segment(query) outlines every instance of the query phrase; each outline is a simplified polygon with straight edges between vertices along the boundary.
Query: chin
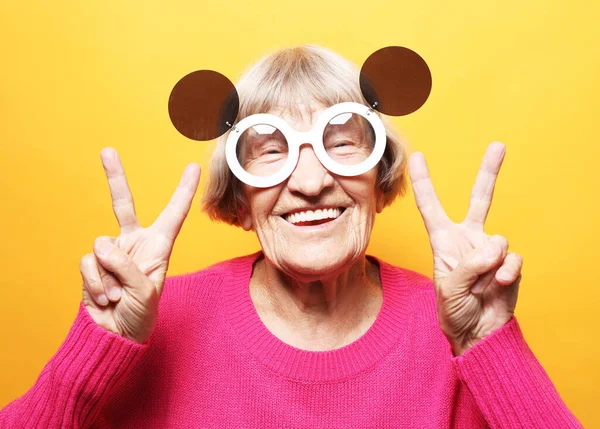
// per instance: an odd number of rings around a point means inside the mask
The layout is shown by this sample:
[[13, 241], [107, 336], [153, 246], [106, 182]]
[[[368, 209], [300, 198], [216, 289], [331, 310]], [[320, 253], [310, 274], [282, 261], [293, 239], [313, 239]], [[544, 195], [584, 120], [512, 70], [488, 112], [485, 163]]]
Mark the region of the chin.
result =
[[334, 249], [327, 248], [330, 246], [300, 246], [296, 247], [292, 247], [294, 253], [286, 255], [285, 259], [279, 259], [278, 264], [284, 272], [299, 281], [306, 282], [321, 280], [325, 280], [329, 277], [334, 276], [340, 272], [350, 267], [354, 261], [355, 253], [343, 250], [338, 247]]

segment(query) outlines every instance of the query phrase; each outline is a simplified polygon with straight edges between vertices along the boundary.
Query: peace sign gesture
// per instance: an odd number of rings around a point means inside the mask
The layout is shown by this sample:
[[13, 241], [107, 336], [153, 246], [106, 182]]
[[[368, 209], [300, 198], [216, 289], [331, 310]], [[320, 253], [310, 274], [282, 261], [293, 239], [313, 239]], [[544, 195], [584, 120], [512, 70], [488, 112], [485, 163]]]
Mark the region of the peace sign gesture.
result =
[[93, 253], [86, 254], [81, 260], [80, 269], [83, 279], [83, 302], [94, 321], [106, 329], [140, 343], [146, 343], [156, 324], [158, 313], [158, 304], [162, 291], [174, 242], [188, 213], [199, 182], [200, 170], [198, 164], [190, 163], [185, 169], [182, 178], [169, 203], [152, 225], [146, 228], [140, 226], [135, 213], [133, 200], [119, 156], [114, 148], [104, 148], [101, 152], [101, 157], [111, 193], [113, 210], [120, 226], [120, 235], [116, 237], [101, 236], [96, 239]]
[[508, 322], [514, 314], [521, 277], [522, 256], [508, 251], [508, 241], [500, 235], [489, 236], [484, 231], [484, 225], [491, 203], [496, 180], [506, 151], [505, 145], [496, 141], [489, 145], [485, 154], [471, 194], [470, 205], [466, 218], [458, 224], [450, 220], [443, 209], [433, 187], [424, 156], [421, 152], [413, 153], [409, 160], [409, 172], [417, 205], [425, 224], [429, 237], [434, 260], [434, 272], [433, 277], [437, 300], [438, 319], [442, 330], [449, 342], [455, 356], [461, 355], [476, 343]]

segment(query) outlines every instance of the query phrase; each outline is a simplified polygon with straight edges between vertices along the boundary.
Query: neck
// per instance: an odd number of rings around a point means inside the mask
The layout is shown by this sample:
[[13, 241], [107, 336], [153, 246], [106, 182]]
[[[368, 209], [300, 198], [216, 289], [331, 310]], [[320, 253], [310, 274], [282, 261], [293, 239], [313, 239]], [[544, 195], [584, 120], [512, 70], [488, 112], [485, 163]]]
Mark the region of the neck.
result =
[[350, 268], [327, 280], [304, 283], [294, 279], [279, 270], [263, 257], [256, 262], [250, 283], [250, 295], [257, 312], [269, 330], [289, 344], [305, 349], [328, 349], [340, 347], [355, 340], [367, 331], [376, 318], [382, 303], [382, 294], [378, 265], [370, 260], [363, 254]]

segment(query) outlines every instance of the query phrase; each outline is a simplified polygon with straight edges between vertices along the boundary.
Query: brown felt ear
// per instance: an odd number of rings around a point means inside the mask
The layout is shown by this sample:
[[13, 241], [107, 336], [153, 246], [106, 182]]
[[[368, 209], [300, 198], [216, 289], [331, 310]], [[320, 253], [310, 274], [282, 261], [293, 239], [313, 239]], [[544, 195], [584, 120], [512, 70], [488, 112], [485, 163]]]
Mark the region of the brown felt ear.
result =
[[239, 97], [234, 85], [227, 77], [215, 71], [209, 70], [200, 70], [190, 73], [177, 82], [170, 95], [168, 103], [169, 116], [176, 129], [182, 134], [190, 139], [202, 141], [212, 140], [224, 134], [235, 121], [239, 110]]
[[401, 116], [409, 114], [419, 109], [426, 101], [431, 91], [432, 79], [430, 71], [424, 60], [416, 53], [408, 48], [397, 46], [388, 46], [377, 51], [370, 55], [362, 66], [360, 74], [360, 82], [361, 90], [366, 101], [378, 111], [387, 115], [396, 116]]

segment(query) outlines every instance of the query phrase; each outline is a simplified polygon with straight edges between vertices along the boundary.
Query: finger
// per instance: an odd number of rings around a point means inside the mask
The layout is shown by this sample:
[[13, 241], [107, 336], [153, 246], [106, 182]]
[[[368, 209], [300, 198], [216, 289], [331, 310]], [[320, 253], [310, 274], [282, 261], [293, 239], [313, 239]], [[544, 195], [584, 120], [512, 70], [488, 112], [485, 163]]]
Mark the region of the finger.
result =
[[132, 296], [143, 302], [147, 302], [151, 295], [156, 293], [156, 287], [148, 277], [144, 275], [129, 255], [113, 243], [108, 240], [100, 238], [95, 241], [94, 248], [94, 253], [98, 259], [99, 264], [115, 276], [123, 288], [127, 290]]
[[508, 252], [503, 264], [496, 273], [495, 278], [497, 282], [501, 285], [509, 285], [515, 282], [521, 274], [522, 267], [523, 263], [523, 258], [519, 255], [513, 252]]
[[493, 196], [496, 180], [506, 152], [506, 146], [500, 142], [493, 142], [488, 147], [485, 154], [471, 194], [469, 209], [465, 221], [474, 227], [483, 231], [485, 221], [490, 208]]
[[497, 250], [494, 257], [496, 261], [503, 261], [508, 253], [509, 244], [507, 239], [503, 235], [495, 234], [490, 236], [485, 244], [484, 249], [490, 249], [485, 252], [492, 256], [492, 252], [491, 248]]
[[424, 221], [426, 228], [430, 236], [436, 230], [445, 228], [452, 222], [448, 217], [442, 207], [433, 186], [424, 155], [420, 152], [416, 152], [410, 156], [408, 163], [409, 173], [417, 206]]
[[493, 276], [489, 275], [490, 271], [495, 270], [501, 265], [508, 251], [508, 241], [503, 237], [499, 235], [493, 235], [484, 246], [476, 248], [469, 252], [452, 273], [448, 277], [446, 284], [450, 285], [449, 287], [464, 289], [465, 291], [475, 286], [475, 292], [480, 292], [485, 289]]
[[189, 211], [191, 204], [199, 183], [200, 173], [200, 168], [198, 164], [194, 163], [190, 163], [186, 167], [182, 176], [181, 180], [168, 204], [151, 227], [155, 228], [172, 242], [174, 242]]
[[96, 264], [96, 256], [92, 253], [88, 253], [81, 258], [80, 263], [80, 270], [84, 283], [84, 287], [92, 298], [94, 302], [100, 306], [106, 306], [110, 302], [105, 294], [104, 288]]
[[96, 264], [101, 278], [104, 289], [105, 294], [111, 302], [117, 302], [120, 300], [122, 292], [122, 286], [118, 279], [116, 278], [114, 274], [108, 271], [97, 258], [94, 254], [96, 260]]
[[[93, 262], [97, 271], [98, 271], [105, 295], [110, 301], [115, 302], [119, 301], [121, 296], [121, 292], [122, 286], [116, 277], [103, 266], [94, 253], [94, 258]], [[116, 238], [111, 237], [107, 236], [100, 236], [95, 240], [106, 240], [116, 246]]]
[[121, 233], [127, 233], [140, 227], [135, 211], [133, 198], [128, 185], [124, 170], [116, 150], [110, 147], [106, 147], [101, 152], [101, 157], [111, 194], [113, 210], [121, 229]]
[[496, 273], [495, 269], [492, 269], [480, 275], [475, 282], [470, 288], [470, 292], [474, 294], [482, 294], [492, 282]]

